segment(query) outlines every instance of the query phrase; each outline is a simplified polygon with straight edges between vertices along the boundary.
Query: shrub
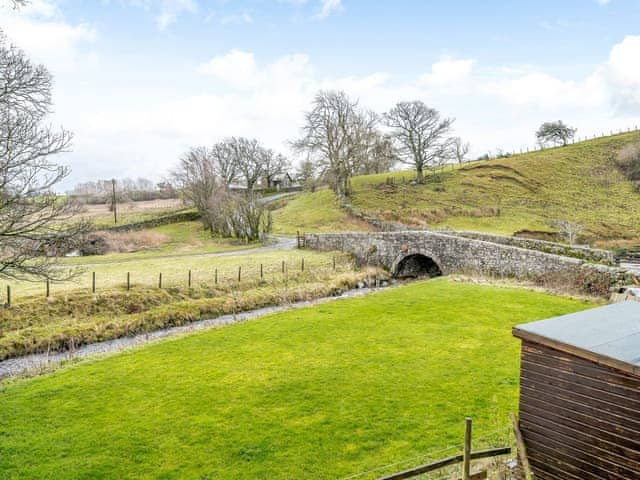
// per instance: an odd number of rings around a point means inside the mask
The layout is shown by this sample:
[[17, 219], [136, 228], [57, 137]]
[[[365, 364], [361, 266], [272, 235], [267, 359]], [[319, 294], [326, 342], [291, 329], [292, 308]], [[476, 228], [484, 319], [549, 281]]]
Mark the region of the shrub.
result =
[[618, 167], [630, 181], [634, 182], [636, 188], [640, 188], [640, 143], [635, 143], [624, 146], [619, 152], [616, 159], [616, 163]]

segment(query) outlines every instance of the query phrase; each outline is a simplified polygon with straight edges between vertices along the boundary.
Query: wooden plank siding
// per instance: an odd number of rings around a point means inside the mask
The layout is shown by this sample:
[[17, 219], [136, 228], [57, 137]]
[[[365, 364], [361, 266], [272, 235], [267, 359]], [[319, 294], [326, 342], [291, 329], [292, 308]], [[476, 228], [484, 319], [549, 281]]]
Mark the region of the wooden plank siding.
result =
[[521, 357], [520, 402], [520, 426], [532, 468], [537, 480], [640, 480], [640, 376], [523, 339]]

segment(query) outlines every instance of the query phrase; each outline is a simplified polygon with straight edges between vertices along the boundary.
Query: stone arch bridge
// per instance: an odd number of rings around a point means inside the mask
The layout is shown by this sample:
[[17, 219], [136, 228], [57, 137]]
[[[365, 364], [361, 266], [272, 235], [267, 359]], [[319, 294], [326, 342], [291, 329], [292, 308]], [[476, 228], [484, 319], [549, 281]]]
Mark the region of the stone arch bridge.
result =
[[337, 250], [352, 253], [359, 263], [384, 267], [395, 276], [406, 277], [446, 275], [453, 273], [478, 273], [486, 275], [524, 279], [537, 279], [545, 276], [572, 281], [595, 274], [602, 276], [616, 286], [631, 282], [631, 276], [628, 271], [612, 266], [592, 263], [576, 258], [510, 245], [434, 231], [398, 231], [400, 232], [305, 234], [305, 247], [325, 251]]

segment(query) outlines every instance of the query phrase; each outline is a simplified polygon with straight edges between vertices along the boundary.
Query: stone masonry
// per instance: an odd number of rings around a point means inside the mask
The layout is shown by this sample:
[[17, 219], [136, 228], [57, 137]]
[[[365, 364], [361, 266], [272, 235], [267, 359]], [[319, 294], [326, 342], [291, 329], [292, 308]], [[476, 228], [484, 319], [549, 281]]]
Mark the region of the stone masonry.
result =
[[573, 278], [592, 274], [605, 275], [610, 281], [611, 286], [621, 286], [630, 282], [632, 275], [626, 270], [610, 266], [589, 263], [584, 260], [507, 245], [430, 231], [403, 231], [399, 232], [312, 234], [305, 234], [305, 247], [324, 251], [337, 250], [352, 253], [359, 263], [382, 266], [397, 275], [401, 261], [410, 255], [420, 254], [432, 259], [439, 267], [443, 274], [459, 273], [480, 274], [503, 277], [512, 277], [520, 279], [536, 279], [548, 276]]

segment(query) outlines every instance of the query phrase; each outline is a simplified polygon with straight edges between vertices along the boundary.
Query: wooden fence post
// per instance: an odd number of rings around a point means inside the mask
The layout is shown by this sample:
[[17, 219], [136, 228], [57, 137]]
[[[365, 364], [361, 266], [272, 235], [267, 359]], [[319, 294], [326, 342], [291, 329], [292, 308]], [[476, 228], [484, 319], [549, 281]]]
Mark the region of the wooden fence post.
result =
[[335, 272], [336, 268], [336, 259], [334, 255], [333, 257], [333, 269]]
[[192, 274], [191, 270], [188, 270], [188, 288], [191, 288], [192, 282]]
[[11, 305], [11, 289], [10, 285], [7, 285], [6, 289], [7, 299], [7, 307], [10, 307]]
[[263, 280], [263, 265], [261, 262], [260, 267], [260, 279]]
[[238, 269], [238, 281], [240, 284], [241, 280], [241, 266], [239, 266]]
[[519, 421], [515, 414], [512, 411], [509, 416], [513, 426], [514, 435], [516, 440], [518, 458], [524, 471], [526, 480], [532, 480], [533, 476], [528, 459], [526, 448], [519, 426]]
[[162, 272], [159, 273], [158, 288], [161, 289], [162, 289]]
[[471, 449], [472, 422], [472, 420], [468, 416], [465, 420], [465, 436], [464, 440], [463, 463], [463, 480], [470, 480], [470, 471]]
[[50, 294], [50, 281], [47, 277], [46, 282], [46, 298], [49, 298]]
[[284, 275], [285, 271], [285, 260], [283, 260], [282, 263], [282, 272]]
[[301, 272], [304, 272], [305, 265], [304, 262], [304, 256], [301, 260]]
[[92, 293], [95, 293], [96, 291], [96, 275], [95, 271], [93, 272], [92, 273]]
[[218, 270], [216, 267], [214, 275], [214, 282], [217, 286], [218, 282]]
[[127, 272], [126, 287], [127, 290], [130, 290], [130, 272]]

